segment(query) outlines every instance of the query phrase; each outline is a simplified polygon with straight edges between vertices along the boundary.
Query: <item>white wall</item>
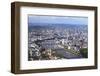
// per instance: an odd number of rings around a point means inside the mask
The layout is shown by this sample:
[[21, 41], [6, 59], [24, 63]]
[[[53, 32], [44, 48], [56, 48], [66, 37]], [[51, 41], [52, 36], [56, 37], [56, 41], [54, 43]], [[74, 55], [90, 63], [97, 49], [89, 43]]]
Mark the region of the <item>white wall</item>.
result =
[[[10, 3], [14, 1], [23, 1], [27, 2], [27, 1], [31, 2], [52, 3], [63, 4], [67, 4], [82, 5], [86, 5], [95, 6], [99, 6], [99, 13], [98, 18], [99, 16], [100, 17], [100, 0], [0, 0], [0, 76], [15, 76], [17, 75], [15, 75], [11, 73], [10, 72], [10, 68], [11, 52], [11, 42], [10, 37], [11, 39], [10, 35], [11, 36], [11, 16], [10, 14], [11, 12], [10, 7], [11, 9], [10, 4]], [[100, 76], [99, 73], [100, 75], [100, 58], [99, 60], [99, 66], [98, 70], [89, 70], [73, 71], [57, 72], [48, 73], [44, 73], [30, 74], [22, 74], [17, 76], [22, 76], [24, 75], [27, 76], [56, 76], [54, 75], [59, 76], [95, 76], [93, 75], [98, 76]], [[99, 23], [100, 19], [100, 18], [97, 20], [99, 20], [98, 26], [99, 30], [98, 28], [98, 34], [99, 32], [100, 33], [100, 26], [99, 27], [100, 21]], [[100, 36], [100, 34], [99, 35], [98, 37], [99, 41], [98, 39], [99, 46], [97, 47], [100, 47]], [[100, 57], [100, 53], [99, 51], [100, 49], [98, 49], [99, 58], [98, 56], [99, 59]]]

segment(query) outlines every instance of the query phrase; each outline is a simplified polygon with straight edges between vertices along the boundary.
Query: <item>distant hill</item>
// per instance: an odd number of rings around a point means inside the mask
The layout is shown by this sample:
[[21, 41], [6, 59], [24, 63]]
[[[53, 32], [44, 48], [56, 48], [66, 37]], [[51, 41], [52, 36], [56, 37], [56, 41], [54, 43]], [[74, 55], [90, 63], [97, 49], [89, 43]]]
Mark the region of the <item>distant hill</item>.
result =
[[28, 26], [65, 26], [63, 27], [68, 26], [88, 26], [86, 25], [74, 24], [56, 24], [52, 23], [54, 24], [41, 23], [33, 23], [35, 24], [32, 23], [28, 23]]
[[50, 29], [61, 28], [59, 29], [63, 28], [61, 29], [72, 28], [83, 28], [88, 26], [86, 25], [80, 25], [76, 24], [78, 25], [74, 24], [76, 25], [72, 24], [48, 24], [44, 23], [46, 24], [42, 23], [43, 24], [38, 23], [32, 24], [34, 23], [29, 23], [28, 26], [29, 31], [33, 30], [31, 29], [36, 29], [34, 30], [39, 29], [37, 30], [44, 29]]

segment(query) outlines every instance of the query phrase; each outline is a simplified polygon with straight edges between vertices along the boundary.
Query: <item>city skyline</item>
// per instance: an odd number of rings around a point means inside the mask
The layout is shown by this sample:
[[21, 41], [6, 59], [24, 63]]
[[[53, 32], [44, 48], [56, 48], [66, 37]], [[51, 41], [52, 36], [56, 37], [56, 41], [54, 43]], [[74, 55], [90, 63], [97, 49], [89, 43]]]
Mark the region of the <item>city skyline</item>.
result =
[[43, 16], [37, 15], [39, 16], [33, 15], [29, 15], [28, 18], [28, 61], [37, 60], [50, 60], [67, 59], [73, 59], [88, 58], [88, 18], [86, 17], [73, 17], [71, 16], [72, 17], [67, 16], [69, 17], [64, 16], [66, 17], [58, 16]]

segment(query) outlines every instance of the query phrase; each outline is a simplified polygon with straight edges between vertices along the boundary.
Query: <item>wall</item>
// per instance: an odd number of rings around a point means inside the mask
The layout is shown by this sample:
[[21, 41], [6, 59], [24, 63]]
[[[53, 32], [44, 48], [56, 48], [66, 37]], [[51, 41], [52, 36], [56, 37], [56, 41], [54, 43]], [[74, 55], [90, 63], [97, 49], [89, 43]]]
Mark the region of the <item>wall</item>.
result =
[[[11, 52], [11, 42], [10, 37], [11, 39], [10, 35], [11, 37], [11, 17], [10, 13], [11, 13], [10, 7], [11, 9], [10, 4], [12, 2], [16, 0], [13, 0], [0, 0], [0, 76], [17, 76], [11, 73], [10, 72], [10, 68]], [[54, 75], [59, 76], [92, 76], [96, 75], [94, 76], [99, 76], [100, 72], [99, 69], [100, 71], [100, 59], [98, 65], [99, 66], [98, 70], [87, 70], [75, 71], [59, 72], [45, 73], [31, 74], [27, 74], [17, 75], [20, 76], [24, 76], [22, 75], [27, 76], [56, 76]], [[67, 4], [82, 5], [87, 5], [94, 6], [98, 6], [99, 12], [98, 17], [100, 17], [100, 9], [99, 4], [100, 6], [100, 1], [98, 0], [17, 0], [18, 1], [24, 1], [28, 2], [27, 1], [31, 2], [52, 3], [63, 4]], [[100, 41], [100, 34], [99, 35], [98, 38], [98, 44]], [[100, 49], [98, 49], [99, 59], [100, 57], [100, 51], [99, 51]], [[99, 32], [100, 33], [100, 30], [98, 29], [98, 34]], [[99, 28], [100, 28], [100, 27], [98, 24], [98, 28]], [[98, 20], [98, 22], [99, 25], [100, 23]], [[100, 47], [100, 43], [99, 46], [97, 47]], [[97, 19], [100, 20], [100, 18]]]

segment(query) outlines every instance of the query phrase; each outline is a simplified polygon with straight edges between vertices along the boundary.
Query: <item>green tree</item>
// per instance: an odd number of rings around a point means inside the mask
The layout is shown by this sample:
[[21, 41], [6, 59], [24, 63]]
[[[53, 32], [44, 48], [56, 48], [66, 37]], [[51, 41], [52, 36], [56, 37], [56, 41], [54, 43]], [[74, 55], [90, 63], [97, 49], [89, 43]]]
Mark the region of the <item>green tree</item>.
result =
[[88, 58], [88, 49], [86, 48], [82, 48], [81, 47], [80, 52], [82, 56], [82, 57], [87, 58]]

